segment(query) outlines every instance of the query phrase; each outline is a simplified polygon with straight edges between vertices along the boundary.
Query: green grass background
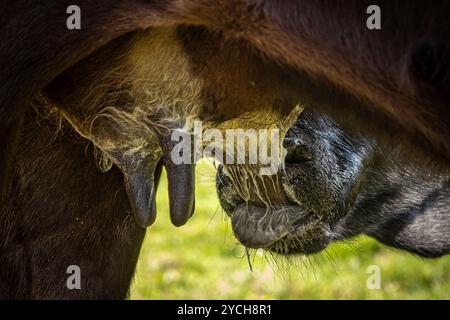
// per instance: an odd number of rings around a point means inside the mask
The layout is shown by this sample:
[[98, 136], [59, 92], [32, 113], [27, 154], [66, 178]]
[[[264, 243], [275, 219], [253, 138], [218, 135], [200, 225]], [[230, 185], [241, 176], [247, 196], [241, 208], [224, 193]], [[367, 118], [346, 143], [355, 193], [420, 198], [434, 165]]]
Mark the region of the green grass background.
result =
[[[188, 224], [180, 228], [172, 226], [169, 219], [166, 178], [163, 174], [157, 197], [158, 216], [155, 224], [148, 229], [139, 260], [136, 274], [130, 293], [130, 299], [450, 299], [450, 256], [438, 259], [423, 259], [413, 255], [386, 247], [371, 239], [362, 237], [345, 244], [333, 244], [326, 252], [310, 257], [295, 257], [290, 261], [280, 258], [274, 259], [260, 251], [252, 252], [252, 273], [243, 248], [233, 237], [229, 219], [220, 208], [215, 191], [214, 174], [215, 169], [210, 162], [204, 160], [197, 166], [196, 211]], [[371, 265], [378, 265], [381, 271], [381, 290], [371, 290], [367, 289], [367, 268]]]

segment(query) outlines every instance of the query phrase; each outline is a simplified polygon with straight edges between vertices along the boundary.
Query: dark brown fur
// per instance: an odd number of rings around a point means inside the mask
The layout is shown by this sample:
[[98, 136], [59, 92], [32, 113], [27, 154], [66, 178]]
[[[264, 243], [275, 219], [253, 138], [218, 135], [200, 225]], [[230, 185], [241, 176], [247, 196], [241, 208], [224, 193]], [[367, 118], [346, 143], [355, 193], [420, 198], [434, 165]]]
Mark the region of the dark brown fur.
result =
[[[2, 74], [0, 117], [2, 124], [0, 133], [3, 152], [1, 159], [2, 173], [0, 181], [5, 181], [5, 175], [8, 171], [8, 161], [13, 153], [22, 110], [26, 109], [31, 99], [64, 70], [119, 35], [138, 28], [158, 25], [183, 24], [201, 25], [224, 31], [232, 37], [241, 37], [251, 42], [268, 55], [300, 72], [300, 78], [305, 84], [297, 89], [305, 102], [331, 114], [352, 127], [361, 127], [360, 122], [369, 122], [373, 133], [386, 137], [385, 131], [396, 134], [403, 144], [409, 144], [430, 154], [433, 159], [447, 164], [450, 157], [448, 108], [449, 102], [448, 66], [450, 25], [448, 21], [449, 2], [435, 0], [432, 5], [425, 1], [380, 1], [383, 22], [381, 31], [369, 31], [365, 26], [365, 10], [370, 3], [365, 1], [243, 1], [219, 1], [212, 3], [204, 0], [188, 1], [82, 1], [78, 3], [83, 9], [83, 27], [81, 31], [70, 31], [65, 28], [65, 10], [70, 3], [65, 1], [35, 2], [24, 0], [19, 1], [5, 1], [1, 19], [4, 26], [1, 30], [2, 41], [0, 63]], [[343, 99], [350, 102], [336, 107], [335, 101]]]
[[[7, 188], [6, 199], [2, 204], [0, 212], [0, 275], [0, 299], [124, 299], [127, 295], [145, 231], [135, 224], [123, 185], [123, 177], [118, 169], [114, 168], [106, 174], [98, 171], [92, 157], [92, 148], [66, 125], [59, 135], [55, 135], [55, 125], [44, 118], [37, 119], [34, 110], [30, 110], [26, 123], [21, 133], [21, 142], [13, 166], [12, 182]], [[81, 270], [81, 290], [68, 290], [66, 283], [69, 276], [66, 272], [69, 265], [78, 265]]]
[[361, 128], [385, 139], [412, 146], [417, 154], [419, 149], [431, 154], [432, 158], [448, 165], [450, 158], [450, 132], [448, 107], [450, 103], [450, 25], [448, 18], [450, 7], [449, 1], [435, 1], [431, 4], [426, 1], [378, 1], [382, 15], [382, 29], [373, 31], [366, 28], [366, 8], [373, 3], [369, 1], [333, 1], [321, 0], [301, 1], [290, 0], [286, 1], [233, 1], [234, 7], [223, 1], [216, 12], [221, 15], [221, 19], [211, 14], [209, 6], [198, 4], [193, 12], [205, 19], [205, 24], [225, 31], [231, 36], [241, 37], [252, 43], [268, 56], [299, 71], [299, 82], [298, 93], [305, 103], [333, 116], [350, 128]]

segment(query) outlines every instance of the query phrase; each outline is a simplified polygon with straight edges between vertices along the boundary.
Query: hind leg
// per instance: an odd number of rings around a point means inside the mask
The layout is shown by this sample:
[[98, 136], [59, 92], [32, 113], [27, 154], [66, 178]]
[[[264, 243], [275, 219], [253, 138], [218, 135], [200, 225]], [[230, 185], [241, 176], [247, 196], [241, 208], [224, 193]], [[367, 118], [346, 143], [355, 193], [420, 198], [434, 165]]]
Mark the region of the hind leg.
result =
[[[136, 225], [132, 218], [127, 196], [123, 187], [123, 178], [120, 172], [115, 168], [106, 173], [101, 173], [97, 170], [91, 149], [72, 132], [59, 135], [56, 140], [47, 123], [38, 125], [34, 111], [29, 117], [21, 133], [21, 143], [15, 159], [12, 182], [9, 186], [6, 199], [2, 205], [3, 214], [0, 219], [0, 226], [2, 243], [0, 249], [0, 294], [2, 298], [19, 299], [25, 298], [40, 299], [122, 299], [126, 297], [133, 275], [145, 231]], [[70, 265], [77, 265], [80, 269], [81, 289], [68, 290], [67, 280], [73, 273], [67, 273]]]

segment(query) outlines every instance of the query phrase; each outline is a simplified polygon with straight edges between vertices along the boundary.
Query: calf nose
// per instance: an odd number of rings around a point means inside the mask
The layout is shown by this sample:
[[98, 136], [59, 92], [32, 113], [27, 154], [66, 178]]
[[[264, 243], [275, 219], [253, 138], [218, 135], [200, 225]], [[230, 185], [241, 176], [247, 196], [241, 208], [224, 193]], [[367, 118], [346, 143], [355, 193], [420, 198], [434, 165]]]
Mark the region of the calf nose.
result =
[[307, 162], [312, 160], [313, 158], [310, 148], [299, 139], [295, 138], [286, 138], [283, 142], [283, 146], [286, 150], [285, 163], [292, 164]]

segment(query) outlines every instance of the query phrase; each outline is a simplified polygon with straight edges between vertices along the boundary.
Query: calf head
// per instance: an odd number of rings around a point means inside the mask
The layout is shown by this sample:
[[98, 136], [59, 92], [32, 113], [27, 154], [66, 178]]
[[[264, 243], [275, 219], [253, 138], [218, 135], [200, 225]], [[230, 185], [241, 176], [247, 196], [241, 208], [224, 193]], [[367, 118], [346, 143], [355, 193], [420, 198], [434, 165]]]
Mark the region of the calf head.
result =
[[284, 169], [279, 176], [288, 203], [273, 202], [268, 205], [262, 205], [250, 199], [245, 199], [235, 188], [234, 178], [225, 167], [219, 167], [217, 175], [217, 190], [222, 207], [231, 216], [233, 229], [236, 236], [246, 247], [267, 249], [281, 254], [314, 253], [322, 250], [332, 241], [345, 239], [361, 234], [369, 235], [389, 245], [400, 248], [425, 256], [439, 256], [450, 252], [449, 173], [437, 175], [410, 164], [398, 163], [398, 150], [386, 147], [367, 137], [346, 134], [327, 117], [304, 111], [286, 135], [284, 142], [287, 152]]

